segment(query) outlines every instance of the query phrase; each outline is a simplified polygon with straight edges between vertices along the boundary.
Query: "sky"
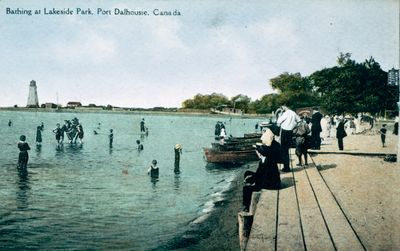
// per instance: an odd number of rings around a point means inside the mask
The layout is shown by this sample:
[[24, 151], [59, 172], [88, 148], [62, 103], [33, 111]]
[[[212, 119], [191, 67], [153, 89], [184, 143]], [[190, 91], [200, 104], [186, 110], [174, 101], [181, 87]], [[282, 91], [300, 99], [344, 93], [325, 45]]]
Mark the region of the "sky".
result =
[[[306, 0], [194, 1], [121, 1], [27, 1], [0, 0], [0, 107], [17, 105], [26, 107], [30, 80], [36, 80], [39, 103], [54, 102], [63, 105], [70, 101], [78, 101], [85, 105], [89, 104], [147, 108], [156, 107], [181, 107], [184, 100], [192, 98], [197, 94], [221, 93], [229, 98], [241, 94], [249, 96], [253, 101], [273, 91], [269, 80], [285, 72], [309, 75], [318, 70], [336, 65], [336, 59], [340, 52], [350, 52], [354, 60], [361, 62], [372, 56], [385, 71], [399, 67], [399, 2], [395, 0]], [[114, 8], [142, 11], [147, 10], [149, 14], [144, 16], [124, 15], [115, 15]], [[60, 10], [70, 8], [74, 15], [44, 15], [44, 8]], [[180, 12], [180, 16], [157, 16], [153, 14], [154, 9]], [[11, 14], [17, 10], [41, 10], [40, 14]], [[76, 14], [76, 8], [90, 9], [94, 15]], [[97, 8], [111, 11], [112, 15], [97, 15]]]

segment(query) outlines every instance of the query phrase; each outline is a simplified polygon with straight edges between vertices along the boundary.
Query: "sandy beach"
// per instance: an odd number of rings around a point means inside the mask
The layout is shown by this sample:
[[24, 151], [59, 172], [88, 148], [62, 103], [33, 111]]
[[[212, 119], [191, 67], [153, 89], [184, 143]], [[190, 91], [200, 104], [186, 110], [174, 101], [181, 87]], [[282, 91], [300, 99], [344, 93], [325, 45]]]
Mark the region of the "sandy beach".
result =
[[[346, 214], [355, 230], [368, 250], [396, 250], [400, 245], [400, 192], [397, 188], [400, 175], [400, 171], [397, 164], [384, 161], [382, 157], [360, 156], [340, 153], [336, 154], [311, 154], [311, 166], [315, 165], [321, 173]], [[239, 177], [232, 189], [231, 198], [218, 208], [206, 223], [207, 234], [198, 242], [180, 250], [239, 250], [237, 214], [241, 209], [242, 183]], [[370, 134], [350, 135], [344, 139], [345, 152], [372, 153], [385, 153], [392, 154], [397, 152], [397, 138], [389, 129], [386, 140], [387, 145], [384, 149], [380, 142], [380, 134]], [[323, 151], [337, 151], [338, 147], [336, 138], [328, 138], [322, 146]], [[243, 167], [247, 168], [256, 169], [255, 165], [250, 167]]]

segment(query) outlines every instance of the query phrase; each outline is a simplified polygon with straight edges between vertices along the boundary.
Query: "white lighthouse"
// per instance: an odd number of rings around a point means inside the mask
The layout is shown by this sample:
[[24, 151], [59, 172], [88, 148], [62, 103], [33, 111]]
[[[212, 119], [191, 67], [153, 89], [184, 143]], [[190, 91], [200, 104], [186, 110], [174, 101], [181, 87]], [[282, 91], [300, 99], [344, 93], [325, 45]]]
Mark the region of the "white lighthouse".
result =
[[29, 88], [29, 94], [28, 98], [27, 107], [34, 108], [38, 108], [39, 106], [37, 91], [37, 88], [36, 83], [33, 79], [30, 83]]

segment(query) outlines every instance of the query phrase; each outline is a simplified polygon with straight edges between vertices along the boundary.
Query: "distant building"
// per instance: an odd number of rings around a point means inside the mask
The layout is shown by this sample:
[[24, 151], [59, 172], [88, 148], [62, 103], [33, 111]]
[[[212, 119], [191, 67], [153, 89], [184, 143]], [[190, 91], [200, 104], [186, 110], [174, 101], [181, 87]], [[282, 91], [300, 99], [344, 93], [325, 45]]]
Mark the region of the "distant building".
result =
[[392, 68], [392, 69], [388, 71], [388, 86], [399, 86], [399, 69], [396, 69]]
[[38, 108], [39, 106], [37, 91], [37, 88], [36, 83], [33, 79], [30, 83], [29, 88], [29, 94], [28, 98], [27, 107], [32, 108]]
[[67, 108], [71, 108], [80, 107], [83, 105], [79, 102], [72, 101], [67, 103]]
[[53, 103], [45, 103], [45, 108], [57, 108], [57, 105]]
[[392, 69], [388, 71], [388, 77], [386, 89], [386, 98], [385, 113], [385, 117], [387, 116], [391, 117], [395, 116], [396, 112], [398, 108], [397, 103], [399, 100], [399, 70], [397, 69], [392, 68]]

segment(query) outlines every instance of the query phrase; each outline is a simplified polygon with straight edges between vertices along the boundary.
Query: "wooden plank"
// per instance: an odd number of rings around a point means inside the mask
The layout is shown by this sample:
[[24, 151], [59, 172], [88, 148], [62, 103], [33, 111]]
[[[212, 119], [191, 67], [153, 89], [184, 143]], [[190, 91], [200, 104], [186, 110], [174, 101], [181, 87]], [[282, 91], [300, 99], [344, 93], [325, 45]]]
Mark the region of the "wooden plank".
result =
[[303, 231], [304, 236], [305, 244], [308, 250], [335, 250], [334, 246], [330, 237], [329, 233], [318, 205], [318, 202], [315, 197], [313, 191], [306, 174], [304, 170], [299, 171], [294, 173], [297, 191], [297, 196], [298, 198]]
[[251, 251], [258, 251], [273, 250], [275, 249], [276, 231], [276, 222], [277, 204], [278, 190], [262, 190], [260, 196], [255, 212], [252, 226], [246, 250]]
[[326, 221], [328, 225], [333, 240], [338, 251], [339, 250], [350, 250], [355, 251], [360, 250], [364, 250], [361, 244], [344, 215], [336, 201], [334, 199], [331, 193], [316, 168], [306, 169], [310, 180], [313, 186]]
[[[277, 250], [305, 250], [303, 243], [303, 238], [301, 230], [299, 214], [296, 197], [294, 185], [289, 187], [279, 190], [278, 207], [278, 220], [277, 243]], [[288, 173], [281, 175], [281, 179], [287, 179], [292, 177], [292, 173]]]

